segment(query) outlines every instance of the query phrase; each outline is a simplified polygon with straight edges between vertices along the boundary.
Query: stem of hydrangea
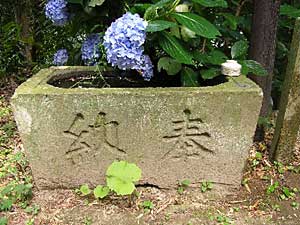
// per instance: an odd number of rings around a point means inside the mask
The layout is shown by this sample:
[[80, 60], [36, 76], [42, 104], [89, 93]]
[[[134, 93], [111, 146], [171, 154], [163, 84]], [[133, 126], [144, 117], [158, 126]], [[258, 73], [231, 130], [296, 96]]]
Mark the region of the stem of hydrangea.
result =
[[101, 72], [99, 65], [96, 66], [97, 70], [98, 74], [97, 74], [101, 79], [104, 83], [104, 86], [103, 84], [102, 88], [107, 87], [111, 87], [106, 81], [102, 74], [102, 70]]

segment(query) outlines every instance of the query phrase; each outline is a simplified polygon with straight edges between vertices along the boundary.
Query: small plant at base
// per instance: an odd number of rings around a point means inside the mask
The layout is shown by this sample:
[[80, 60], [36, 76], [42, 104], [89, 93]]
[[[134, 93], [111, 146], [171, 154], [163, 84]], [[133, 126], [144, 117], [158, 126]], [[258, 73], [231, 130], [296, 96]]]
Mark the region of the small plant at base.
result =
[[[92, 192], [88, 185], [86, 184], [85, 184], [81, 186], [79, 190], [79, 192], [82, 196], [86, 196], [90, 194]], [[78, 190], [77, 191], [78, 193]]]
[[32, 219], [28, 219], [25, 223], [25, 225], [34, 225], [34, 218], [30, 218]]
[[279, 196], [281, 200], [292, 199], [295, 197], [295, 193], [293, 191], [286, 187], [282, 187], [282, 193], [284, 193]]
[[298, 202], [292, 202], [291, 205], [294, 210], [298, 210], [300, 205]]
[[145, 212], [147, 212], [153, 209], [154, 208], [154, 204], [149, 200], [147, 200], [142, 203], [142, 207], [143, 207]]
[[0, 225], [7, 225], [8, 223], [8, 219], [5, 217], [0, 217]]
[[211, 181], [203, 181], [201, 184], [201, 192], [203, 192], [204, 194], [204, 192], [212, 190], [213, 186], [213, 185]]
[[107, 184], [107, 185], [111, 191], [113, 191], [118, 195], [131, 195], [135, 190], [135, 186], [134, 182], [136, 182], [140, 180], [141, 176], [141, 169], [136, 165], [132, 163], [129, 163], [125, 161], [116, 161], [111, 164], [107, 170], [106, 174], [107, 180], [106, 178]]
[[280, 210], [280, 205], [276, 204], [274, 204], [273, 206], [272, 204], [272, 209], [275, 211], [279, 212], [281, 209]]
[[283, 174], [284, 172], [284, 167], [282, 163], [275, 161], [274, 164], [279, 174]]
[[92, 218], [87, 216], [84, 218], [84, 225], [91, 225], [92, 223]]
[[34, 215], [37, 215], [40, 209], [41, 208], [37, 205], [32, 205], [34, 206], [29, 207], [31, 206], [26, 207], [24, 211], [27, 213]]
[[94, 190], [93, 192], [96, 199], [100, 198], [101, 199], [105, 198], [109, 193], [110, 191], [108, 187], [106, 186], [98, 185]]
[[191, 181], [189, 180], [184, 180], [180, 182], [179, 181], [179, 186], [177, 191], [178, 191], [179, 194], [183, 194], [183, 193], [187, 187], [191, 184]]
[[267, 190], [267, 194], [270, 194], [275, 192], [275, 190], [279, 187], [279, 183], [277, 180], [275, 183], [269, 186]]

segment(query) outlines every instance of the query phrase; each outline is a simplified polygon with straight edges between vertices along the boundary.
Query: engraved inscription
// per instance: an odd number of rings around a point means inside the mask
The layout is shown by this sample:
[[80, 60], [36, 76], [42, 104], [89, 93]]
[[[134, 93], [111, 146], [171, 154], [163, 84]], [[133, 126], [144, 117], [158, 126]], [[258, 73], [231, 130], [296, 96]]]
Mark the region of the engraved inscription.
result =
[[169, 158], [180, 158], [184, 157], [186, 159], [190, 157], [199, 156], [203, 152], [210, 154], [215, 154], [215, 151], [211, 148], [207, 147], [205, 143], [208, 143], [209, 139], [211, 139], [211, 134], [206, 130], [206, 126], [201, 118], [192, 118], [190, 110], [186, 109], [184, 112], [184, 118], [181, 120], [172, 120], [173, 128], [172, 133], [163, 137], [165, 141], [174, 143], [174, 148], [165, 153], [162, 159]]
[[100, 153], [99, 149], [105, 149], [111, 153], [120, 156], [126, 154], [125, 151], [118, 147], [119, 143], [118, 130], [119, 123], [116, 121], [107, 121], [106, 117], [106, 113], [100, 112], [95, 118], [93, 124], [85, 125], [88, 124], [83, 115], [84, 114], [79, 113], [76, 115], [68, 130], [64, 131], [64, 135], [69, 138], [73, 139], [73, 141], [69, 147], [66, 152], [67, 158], [74, 164], [78, 164], [84, 161], [94, 157]]

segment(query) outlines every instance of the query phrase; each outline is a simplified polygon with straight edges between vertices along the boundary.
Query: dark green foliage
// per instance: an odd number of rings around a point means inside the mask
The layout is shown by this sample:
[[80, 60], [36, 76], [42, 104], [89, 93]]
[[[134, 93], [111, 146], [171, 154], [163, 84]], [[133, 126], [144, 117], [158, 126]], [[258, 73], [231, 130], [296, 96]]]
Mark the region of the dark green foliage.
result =
[[[243, 66], [243, 73], [246, 74], [251, 72], [261, 76], [265, 74], [261, 66], [254, 62], [248, 60], [248, 47], [251, 34], [251, 21], [253, 10], [251, 1], [225, 0], [212, 0], [208, 1], [196, 0], [185, 1], [157, 0], [149, 1], [141, 0], [137, 1], [127, 0], [106, 1], [102, 0], [68, 0], [70, 12], [76, 15], [66, 27], [55, 27], [44, 15], [44, 7], [46, 0], [30, 1], [32, 9], [31, 20], [31, 32], [29, 40], [23, 40], [20, 35], [21, 27], [15, 21], [15, 11], [9, 0], [1, 0], [0, 5], [0, 77], [7, 76], [12, 73], [17, 73], [21, 78], [25, 73], [20, 72], [24, 68], [29, 67], [35, 70], [52, 65], [53, 55], [60, 48], [67, 48], [70, 56], [69, 65], [82, 65], [80, 54], [81, 45], [86, 35], [92, 32], [103, 33], [110, 23], [127, 11], [138, 13], [149, 21], [147, 46], [145, 48], [145, 52], [150, 55], [153, 62], [170, 75], [179, 74], [185, 74], [187, 70], [185, 66], [178, 63], [193, 65], [189, 69], [197, 74], [196, 82], [207, 79], [212, 79], [220, 74], [219, 69], [221, 64], [227, 59], [233, 58], [238, 59]], [[300, 2], [283, 0], [280, 12], [280, 17], [278, 33], [275, 75], [274, 82], [274, 97], [279, 96], [282, 84], [290, 41], [295, 18], [300, 16]], [[23, 53], [24, 48], [27, 44], [32, 44], [32, 60], [30, 64]], [[178, 62], [171, 62], [177, 67], [171, 71], [169, 63], [160, 61], [162, 57], [170, 57]], [[176, 12], [175, 8], [178, 4], [182, 6], [180, 10]]]

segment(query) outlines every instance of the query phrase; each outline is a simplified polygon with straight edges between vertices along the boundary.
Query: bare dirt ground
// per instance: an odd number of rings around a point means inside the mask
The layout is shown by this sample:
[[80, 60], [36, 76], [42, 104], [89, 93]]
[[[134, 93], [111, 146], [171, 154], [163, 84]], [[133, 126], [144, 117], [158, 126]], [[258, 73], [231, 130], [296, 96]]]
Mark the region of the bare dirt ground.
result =
[[[300, 135], [295, 152], [296, 158], [293, 164], [286, 166], [276, 163], [271, 163], [268, 159], [268, 151], [272, 137], [273, 130], [271, 128], [264, 141], [259, 143], [254, 143], [250, 150], [248, 165], [244, 173], [243, 185], [232, 194], [226, 196], [218, 186], [213, 186], [212, 190], [202, 192], [200, 185], [191, 185], [180, 195], [174, 186], [174, 190], [165, 190], [152, 187], [138, 187], [139, 196], [132, 199], [125, 197], [110, 196], [103, 200], [96, 200], [76, 194], [74, 190], [37, 190], [33, 184], [33, 194], [25, 206], [20, 202], [13, 205], [10, 210], [0, 210], [0, 225], [9, 224], [24, 224], [28, 225], [35, 224], [52, 225], [57, 224], [76, 225], [82, 224], [129, 225], [142, 224], [157, 225], [164, 224], [168, 225], [221, 224], [234, 224], [238, 225], [249, 224], [263, 225], [261, 224], [295, 225], [300, 224], [300, 143]], [[0, 99], [0, 136], [7, 138], [0, 145], [0, 152], [7, 151], [0, 158], [1, 171], [11, 175], [0, 177], [0, 188], [5, 187], [10, 181], [25, 182], [31, 182], [30, 165], [24, 166], [20, 165], [22, 161], [14, 160], [7, 168], [7, 160], [14, 157], [18, 152], [23, 152], [22, 146], [15, 127], [8, 129], [13, 131], [12, 135], [7, 135], [7, 124], [14, 124], [9, 102], [13, 87], [9, 87], [2, 91]], [[142, 205], [145, 200], [150, 200], [153, 204], [153, 209], [146, 210]], [[7, 219], [7, 223], [1, 221], [1, 217]], [[13, 171], [2, 171], [6, 168]], [[3, 200], [0, 193], [0, 204]], [[2, 110], [5, 115], [1, 117]]]

